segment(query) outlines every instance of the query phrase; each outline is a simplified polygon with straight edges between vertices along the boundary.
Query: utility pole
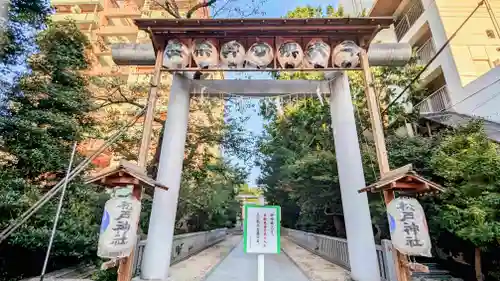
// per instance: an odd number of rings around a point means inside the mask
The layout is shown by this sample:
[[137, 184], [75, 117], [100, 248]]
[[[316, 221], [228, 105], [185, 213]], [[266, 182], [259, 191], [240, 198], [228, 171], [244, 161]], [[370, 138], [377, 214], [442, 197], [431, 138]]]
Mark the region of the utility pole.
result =
[[[153, 75], [151, 79], [150, 88], [148, 95], [147, 107], [144, 119], [142, 138], [138, 158], [138, 166], [146, 169], [148, 154], [150, 147], [152, 128], [154, 117], [155, 107], [158, 97], [158, 88], [161, 81], [161, 70], [163, 63], [163, 47], [158, 49], [156, 56], [156, 60]], [[129, 256], [120, 260], [118, 272], [118, 281], [131, 281], [133, 272], [132, 271], [135, 253], [135, 246], [134, 248]], [[133, 195], [136, 199], [140, 201], [142, 197], [142, 187], [138, 186], [134, 186]], [[138, 220], [136, 224], [140, 224]]]
[[[373, 85], [373, 79], [368, 60], [367, 52], [363, 49], [360, 55], [365, 85], [365, 92], [370, 118], [373, 136], [375, 144], [377, 159], [381, 178], [388, 173], [390, 169], [383, 128], [379, 105]], [[404, 261], [406, 257], [393, 248], [396, 273], [398, 281], [406, 281], [410, 280], [409, 270]], [[394, 191], [390, 190], [388, 191], [384, 191], [383, 195], [386, 206], [395, 198]]]

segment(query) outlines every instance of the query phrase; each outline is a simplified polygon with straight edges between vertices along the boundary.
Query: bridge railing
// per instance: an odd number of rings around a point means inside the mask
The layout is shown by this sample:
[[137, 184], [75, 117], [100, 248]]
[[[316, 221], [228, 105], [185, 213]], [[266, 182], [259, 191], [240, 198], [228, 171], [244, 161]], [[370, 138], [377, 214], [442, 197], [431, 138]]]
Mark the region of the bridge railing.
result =
[[[328, 236], [319, 234], [311, 233], [293, 229], [283, 228], [281, 233], [296, 244], [331, 262], [350, 270], [350, 266], [348, 253], [347, 240], [345, 239]], [[381, 278], [382, 281], [396, 281], [396, 278], [392, 261], [392, 245], [390, 240], [382, 240], [382, 245], [376, 245], [377, 256]]]
[[[225, 239], [228, 234], [228, 229], [225, 228], [208, 231], [175, 235], [173, 240], [171, 256], [171, 264], [175, 264]], [[133, 271], [135, 276], [140, 276], [141, 265], [143, 258], [144, 250], [148, 239], [139, 242], [136, 247], [136, 253], [134, 262]]]

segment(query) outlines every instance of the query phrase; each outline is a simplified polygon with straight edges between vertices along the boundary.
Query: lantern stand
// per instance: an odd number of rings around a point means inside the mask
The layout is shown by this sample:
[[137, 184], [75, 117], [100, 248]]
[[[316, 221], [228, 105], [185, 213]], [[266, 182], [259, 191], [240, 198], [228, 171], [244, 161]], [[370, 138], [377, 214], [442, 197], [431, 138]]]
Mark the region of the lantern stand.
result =
[[[379, 192], [383, 192], [386, 206], [394, 199], [396, 194], [411, 197], [422, 197], [428, 195], [435, 195], [444, 190], [440, 185], [427, 180], [413, 171], [411, 163], [407, 165], [402, 167], [388, 172], [383, 175], [380, 180], [358, 191], [358, 193], [369, 192], [375, 193]], [[392, 249], [395, 265], [394, 263], [397, 280], [411, 280], [411, 275], [410, 268], [405, 255], [393, 248]], [[423, 271], [427, 270], [425, 266], [418, 264], [413, 267], [413, 271]]]
[[[145, 189], [147, 194], [151, 194], [157, 188], [168, 190], [168, 188], [148, 176], [145, 168], [124, 160], [121, 160], [117, 166], [106, 169], [84, 180], [86, 184], [96, 184], [107, 188], [114, 189], [124, 187], [132, 187], [132, 197], [140, 201], [142, 194], [142, 190]], [[133, 254], [136, 249], [132, 249], [131, 254], [128, 258], [124, 259], [108, 261], [102, 264], [102, 268], [105, 269], [111, 268], [117, 266], [119, 262], [129, 264], [129, 266], [120, 266], [118, 272], [119, 275], [130, 275], [132, 272], [132, 268], [136, 259]]]

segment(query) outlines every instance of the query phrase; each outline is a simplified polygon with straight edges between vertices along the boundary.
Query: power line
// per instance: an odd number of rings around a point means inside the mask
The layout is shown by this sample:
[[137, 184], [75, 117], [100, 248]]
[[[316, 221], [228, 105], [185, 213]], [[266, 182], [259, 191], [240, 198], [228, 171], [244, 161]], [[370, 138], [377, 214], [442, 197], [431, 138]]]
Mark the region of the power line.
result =
[[435, 60], [444, 50], [454, 38], [463, 27], [470, 19], [480, 7], [484, 4], [484, 0], [482, 0], [462, 23], [456, 30], [443, 45], [429, 61], [424, 67], [407, 85], [403, 90], [395, 99], [391, 101], [387, 107], [382, 111], [382, 115], [383, 114], [398, 100], [403, 96], [408, 89], [412, 86], [415, 81], [417, 81], [420, 77]]
[[[481, 92], [485, 89], [496, 83], [500, 81], [500, 78], [499, 78], [494, 81], [486, 85], [459, 101], [439, 111], [439, 112], [443, 112], [449, 109], [454, 107], [459, 104], [467, 100]], [[474, 110], [482, 106], [488, 102], [492, 100], [497, 97], [500, 93], [498, 93], [485, 102], [484, 102], [479, 106], [474, 109]]]

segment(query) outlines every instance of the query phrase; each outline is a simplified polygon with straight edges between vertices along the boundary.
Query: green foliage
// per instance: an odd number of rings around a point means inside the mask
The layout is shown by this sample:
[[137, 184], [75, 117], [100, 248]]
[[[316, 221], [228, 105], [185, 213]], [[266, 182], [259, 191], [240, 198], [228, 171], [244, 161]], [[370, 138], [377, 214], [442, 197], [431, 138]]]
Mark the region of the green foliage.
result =
[[117, 269], [116, 267], [111, 269], [105, 270], [100, 270], [96, 272], [95, 273], [92, 277], [92, 280], [97, 281], [116, 281], [118, 278]]
[[207, 175], [201, 175], [193, 171], [186, 171], [182, 185], [177, 213], [177, 226], [178, 232], [191, 232], [208, 230], [223, 227], [232, 227], [236, 222], [236, 217], [239, 210], [239, 205], [235, 198], [237, 193], [235, 187], [244, 183], [246, 174], [221, 160], [216, 160], [216, 162], [206, 163], [204, 167], [201, 167]]
[[[413, 85], [401, 103], [393, 106], [383, 118], [391, 168], [396, 168], [409, 164], [421, 175], [446, 187], [446, 192], [439, 196], [421, 200], [426, 213], [434, 245], [444, 250], [454, 253], [463, 252], [472, 265], [474, 247], [482, 248], [484, 269], [491, 278], [500, 271], [498, 265], [498, 251], [500, 240], [500, 200], [499, 175], [500, 159], [498, 145], [487, 138], [480, 122], [475, 122], [459, 129], [443, 131], [430, 137], [397, 137], [391, 129], [417, 120], [417, 113], [406, 114], [405, 103], [416, 104], [426, 95], [426, 90]], [[323, 105], [316, 99], [292, 99], [285, 102], [280, 113], [274, 105], [262, 103], [261, 112], [266, 121], [265, 132], [258, 145], [260, 156], [258, 163], [262, 171], [260, 179], [267, 201], [283, 206], [283, 225], [315, 232], [342, 236], [342, 209], [328, 105]], [[357, 123], [366, 183], [376, 181], [378, 171], [373, 143], [365, 136], [371, 128], [364, 92], [364, 87], [361, 72], [348, 73]], [[412, 60], [406, 67], [372, 67], [375, 88], [382, 108], [421, 70]], [[369, 195], [373, 223], [378, 238], [389, 238], [384, 205], [380, 194]], [[301, 7], [289, 13], [289, 17], [326, 17], [336, 11], [323, 12], [320, 8]], [[277, 75], [276, 79], [324, 79], [320, 73], [293, 73], [283, 72]]]
[[477, 247], [482, 248], [496, 248], [500, 246], [500, 158], [498, 145], [487, 138], [481, 123], [477, 122], [458, 130], [452, 135], [445, 137], [436, 150], [431, 161], [435, 173], [443, 178], [448, 191], [442, 197], [442, 201], [438, 211], [440, 226], [464, 240], [469, 241]]
[[8, 65], [12, 65], [19, 64], [25, 57], [26, 53], [33, 51], [33, 34], [44, 26], [50, 12], [50, 8], [48, 2], [44, 0], [12, 0], [4, 3], [7, 9], [1, 11], [6, 13], [5, 18], [0, 19], [0, 28], [2, 31], [0, 34], [0, 62], [2, 74], [12, 73], [11, 69], [7, 68], [2, 68]]
[[[262, 104], [261, 112], [268, 123], [265, 127], [265, 135], [258, 144], [261, 157], [258, 162], [262, 172], [261, 182], [265, 187], [265, 194], [267, 199], [278, 204], [286, 204], [290, 210], [290, 216], [283, 215], [285, 225], [294, 226], [329, 234], [345, 235], [342, 219], [342, 209], [335, 154], [329, 106], [325, 103], [323, 106], [316, 98], [309, 99], [293, 99], [284, 103], [282, 116], [273, 105]], [[373, 145], [362, 133], [370, 129], [369, 115], [364, 94], [364, 81], [360, 72], [350, 72], [349, 76], [352, 95], [356, 113], [359, 137], [361, 144], [366, 183], [374, 182], [378, 173]], [[389, 67], [377, 67], [372, 69], [375, 81], [374, 85], [381, 98], [381, 102], [387, 104], [390, 98], [396, 95], [395, 86], [404, 86], [419, 69], [412, 61], [408, 66], [399, 68]], [[297, 8], [286, 15], [290, 17], [296, 18], [311, 17], [338, 17], [344, 15], [341, 7], [337, 10], [330, 6], [324, 9], [307, 6]], [[295, 79], [324, 80], [324, 73], [282, 72], [275, 77], [279, 79]], [[385, 226], [385, 217], [380, 198], [376, 196], [371, 200], [375, 223], [379, 225], [379, 234]], [[390, 115], [403, 113], [403, 105], [398, 105], [391, 108]], [[420, 94], [421, 89], [411, 88], [411, 93]], [[402, 120], [409, 120], [412, 116], [405, 116]]]
[[[0, 148], [2, 156], [0, 166], [0, 228], [4, 228], [11, 221], [32, 205], [50, 188], [63, 177], [68, 164], [73, 142], [82, 140], [92, 132], [92, 121], [87, 117], [91, 107], [86, 81], [78, 72], [88, 66], [84, 53], [87, 43], [86, 38], [73, 23], [67, 24], [51, 24], [36, 37], [40, 51], [29, 59], [31, 72], [21, 77], [13, 88], [4, 96], [0, 117]], [[90, 186], [82, 184], [81, 179], [75, 179], [68, 188], [51, 255], [49, 270], [93, 259], [96, 251], [98, 228], [105, 196], [100, 195]], [[56, 209], [56, 199], [48, 203], [6, 241], [1, 246], [0, 279], [9, 280], [40, 273]]]

